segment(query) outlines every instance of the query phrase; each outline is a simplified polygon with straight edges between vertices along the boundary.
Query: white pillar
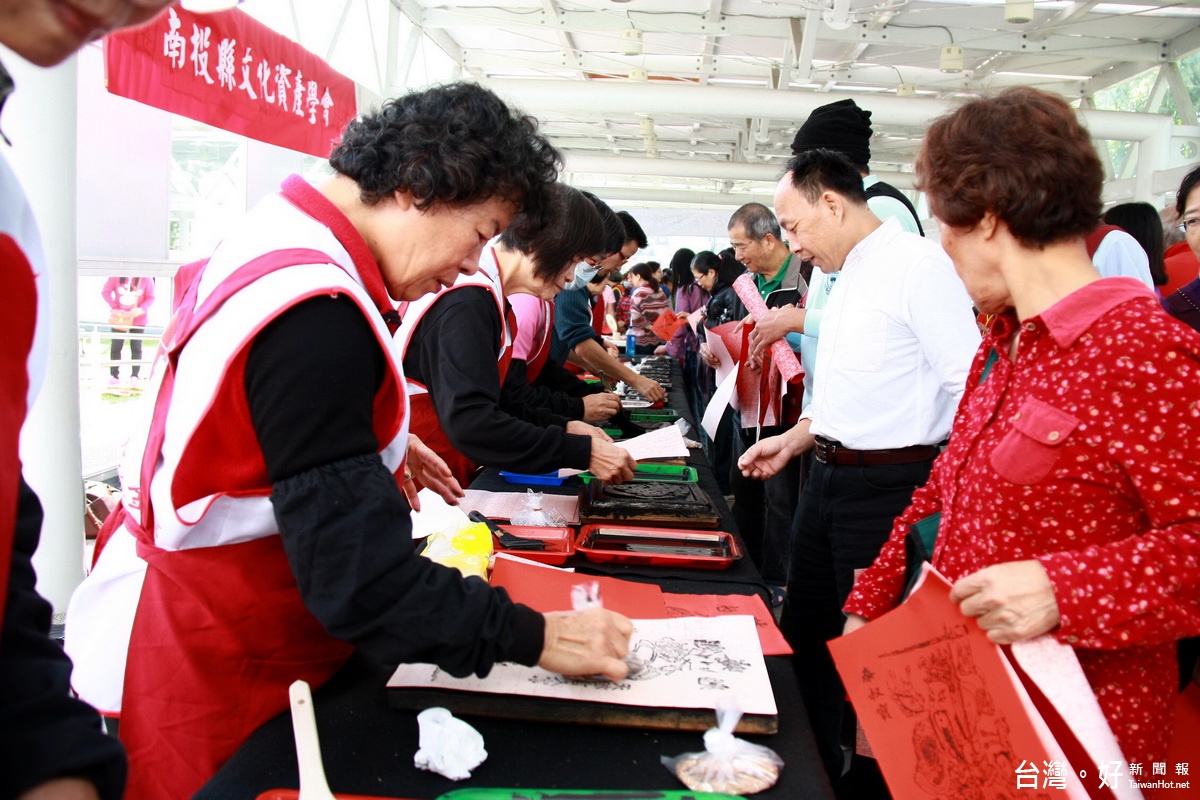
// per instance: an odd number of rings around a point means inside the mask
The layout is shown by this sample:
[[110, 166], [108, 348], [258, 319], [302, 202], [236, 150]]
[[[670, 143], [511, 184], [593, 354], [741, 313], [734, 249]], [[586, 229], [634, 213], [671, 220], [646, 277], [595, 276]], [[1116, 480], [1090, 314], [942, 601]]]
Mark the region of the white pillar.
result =
[[83, 505], [79, 402], [77, 299], [76, 163], [77, 157], [77, 67], [75, 57], [52, 69], [36, 68], [6, 50], [0, 56], [15, 80], [16, 90], [4, 108], [3, 129], [14, 145], [7, 155], [28, 196], [41, 233], [48, 265], [50, 301], [47, 325], [49, 353], [46, 377], [21, 434], [21, 452], [26, 480], [37, 493], [45, 510], [45, 520], [34, 562], [38, 577], [38, 591], [54, 605], [55, 623], [61, 623], [70, 595], [82, 578], [83, 530]]

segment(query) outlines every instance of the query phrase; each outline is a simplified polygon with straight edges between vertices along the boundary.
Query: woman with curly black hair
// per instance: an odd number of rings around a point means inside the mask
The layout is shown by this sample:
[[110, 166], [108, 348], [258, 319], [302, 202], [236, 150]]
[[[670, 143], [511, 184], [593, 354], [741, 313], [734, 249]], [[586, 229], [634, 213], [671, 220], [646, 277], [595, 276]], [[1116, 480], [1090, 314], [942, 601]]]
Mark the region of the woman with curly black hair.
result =
[[558, 155], [527, 118], [476, 84], [451, 84], [395, 99], [351, 122], [330, 160], [336, 174], [315, 188], [296, 175], [260, 204], [191, 276], [152, 373], [153, 417], [123, 476], [126, 496], [139, 500], [111, 517], [117, 526], [69, 609], [69, 647], [77, 656], [76, 690], [103, 710], [121, 713], [121, 734], [132, 760], [128, 796], [156, 800], [191, 796], [260, 724], [287, 709], [288, 685], [298, 678], [317, 686], [329, 679], [356, 649], [383, 664], [428, 660], [454, 675], [486, 674], [497, 661], [514, 661], [566, 673], [623, 676], [630, 625], [623, 617], [598, 609], [575, 614], [542, 616], [485, 584], [413, 554], [409, 504], [395, 477], [408, 472], [452, 501], [461, 490], [443, 461], [408, 433], [409, 418], [400, 355], [394, 345], [398, 302], [411, 301], [476, 271], [483, 245], [506, 228], [519, 210], [537, 215], [557, 175]]

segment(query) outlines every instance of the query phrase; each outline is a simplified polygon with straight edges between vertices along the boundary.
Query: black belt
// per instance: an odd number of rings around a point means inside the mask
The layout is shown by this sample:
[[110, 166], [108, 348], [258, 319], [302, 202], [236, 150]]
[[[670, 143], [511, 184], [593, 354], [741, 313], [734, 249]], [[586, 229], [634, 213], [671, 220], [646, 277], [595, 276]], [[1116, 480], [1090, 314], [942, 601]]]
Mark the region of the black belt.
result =
[[894, 449], [866, 450], [856, 450], [845, 447], [838, 442], [818, 436], [815, 441], [815, 458], [824, 464], [870, 466], [895, 465], [921, 462], [934, 459], [940, 451], [936, 445], [917, 445]]

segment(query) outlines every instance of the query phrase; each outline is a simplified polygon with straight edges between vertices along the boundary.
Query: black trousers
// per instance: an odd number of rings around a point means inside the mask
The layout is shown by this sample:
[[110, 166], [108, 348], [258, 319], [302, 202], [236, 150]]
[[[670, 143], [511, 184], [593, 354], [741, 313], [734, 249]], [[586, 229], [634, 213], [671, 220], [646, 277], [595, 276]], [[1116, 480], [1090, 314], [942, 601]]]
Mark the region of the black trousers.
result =
[[803, 699], [806, 704], [820, 754], [836, 789], [845, 763], [840, 743], [846, 714], [845, 691], [825, 643], [841, 634], [845, 620], [841, 610], [853, 586], [855, 571], [870, 566], [890, 534], [894, 520], [909, 505], [914, 490], [927, 481], [933, 460], [909, 464], [863, 467], [825, 464], [814, 460], [802, 490], [795, 521], [787, 599], [782, 612], [781, 627], [794, 652], [793, 661]]
[[[730, 477], [730, 486], [735, 499], [733, 514], [736, 525], [746, 544], [747, 554], [758, 568], [767, 583], [782, 586], [787, 584], [792, 547], [793, 521], [799, 499], [802, 458], [793, 459], [783, 470], [765, 481], [744, 477], [737, 465], [737, 460], [755, 441], [756, 429], [741, 429], [735, 413], [734, 449]], [[762, 438], [781, 434], [787, 429], [777, 425], [763, 428]]]
[[[110, 360], [120, 362], [124, 343], [126, 339], [119, 336], [119, 332], [113, 330], [110, 341]], [[131, 361], [138, 362], [142, 357], [142, 350], [143, 340], [138, 337], [129, 339]], [[110, 368], [111, 377], [118, 377], [119, 365], [113, 364]], [[131, 327], [127, 333], [140, 334], [144, 332], [144, 327]], [[131, 374], [135, 377], [139, 375], [140, 365], [136, 363], [132, 365]]]

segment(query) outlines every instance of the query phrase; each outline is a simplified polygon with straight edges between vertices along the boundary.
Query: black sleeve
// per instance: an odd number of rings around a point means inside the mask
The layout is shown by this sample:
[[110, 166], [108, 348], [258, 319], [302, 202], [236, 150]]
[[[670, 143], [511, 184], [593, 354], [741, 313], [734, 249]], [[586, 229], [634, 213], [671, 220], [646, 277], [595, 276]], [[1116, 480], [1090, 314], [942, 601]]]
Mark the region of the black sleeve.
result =
[[552, 413], [570, 420], [583, 420], [584, 408], [582, 399], [551, 390], [547, 387], [528, 383], [527, 375], [527, 363], [523, 360], [514, 358], [509, 365], [503, 389], [503, 396], [512, 398], [528, 405], [540, 405]]
[[385, 358], [372, 327], [354, 302], [347, 298], [318, 297], [300, 303], [266, 326], [256, 338], [246, 364], [246, 389], [255, 429], [264, 453], [272, 483], [319, 466], [354, 456], [376, 453], [379, 445], [373, 427], [373, 398], [384, 377]]
[[370, 324], [350, 298], [309, 299], [281, 315], [255, 338], [246, 364], [246, 388], [251, 415], [274, 486], [271, 497], [284, 547], [306, 606], [331, 634], [359, 647], [368, 656], [384, 664], [418, 661], [434, 662], [454, 675], [485, 674], [498, 659], [534, 665], [542, 650], [544, 623], [540, 614], [508, 600], [506, 593], [414, 554], [408, 506], [394, 478], [378, 456], [371, 411], [384, 368], [384, 357]]
[[467, 286], [445, 294], [421, 317], [412, 335], [404, 363], [405, 373], [427, 387], [441, 426], [452, 446], [472, 461], [488, 467], [538, 473], [566, 467], [586, 469], [590, 461], [591, 438], [567, 433], [562, 427], [533, 424], [513, 416], [502, 408], [496, 354], [499, 348], [499, 310], [487, 289]]
[[602, 392], [603, 388], [598, 384], [590, 384], [580, 379], [573, 373], [560, 364], [549, 359], [533, 383], [536, 386], [543, 386], [571, 397], [581, 398], [586, 395]]
[[126, 774], [125, 754], [120, 742], [104, 733], [96, 710], [70, 695], [69, 683], [72, 664], [60, 645], [49, 637], [52, 608], [36, 591], [32, 556], [37, 547], [42, 519], [40, 502], [22, 479], [19, 488], [12, 557], [0, 644], [0, 764], [0, 797], [11, 798], [53, 778], [80, 777], [94, 782], [103, 800], [119, 800], [123, 794]]

